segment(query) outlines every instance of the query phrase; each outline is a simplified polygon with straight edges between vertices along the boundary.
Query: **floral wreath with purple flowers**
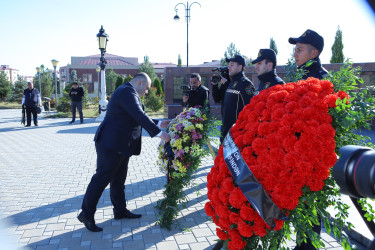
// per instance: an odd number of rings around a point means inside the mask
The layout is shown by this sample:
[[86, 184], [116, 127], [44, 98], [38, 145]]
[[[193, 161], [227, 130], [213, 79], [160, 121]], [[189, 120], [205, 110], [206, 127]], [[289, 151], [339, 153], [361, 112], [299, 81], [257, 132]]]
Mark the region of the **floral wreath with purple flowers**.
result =
[[161, 141], [159, 148], [159, 158], [158, 163], [162, 172], [166, 173], [168, 182], [165, 186], [164, 199], [160, 200], [156, 206], [159, 210], [158, 221], [161, 227], [164, 227], [170, 230], [174, 220], [178, 215], [181, 208], [186, 207], [185, 203], [187, 199], [183, 189], [191, 184], [192, 176], [198, 168], [203, 157], [209, 155], [209, 150], [207, 146], [210, 142], [210, 138], [217, 136], [219, 132], [217, 128], [220, 122], [210, 116], [208, 108], [201, 108], [197, 106], [188, 109], [179, 114], [171, 121], [167, 130], [171, 137], [170, 147], [173, 152], [174, 156], [169, 155], [166, 148], [165, 142]]

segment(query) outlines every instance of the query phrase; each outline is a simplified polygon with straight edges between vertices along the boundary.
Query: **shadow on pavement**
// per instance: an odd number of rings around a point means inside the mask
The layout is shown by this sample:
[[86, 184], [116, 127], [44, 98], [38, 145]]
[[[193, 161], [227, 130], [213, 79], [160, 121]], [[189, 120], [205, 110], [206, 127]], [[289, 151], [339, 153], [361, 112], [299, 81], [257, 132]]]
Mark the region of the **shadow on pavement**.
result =
[[[44, 246], [60, 248], [78, 248], [83, 247], [82, 242], [88, 241], [92, 242], [88, 249], [112, 249], [117, 243], [122, 248], [130, 249], [135, 245], [140, 244], [140, 241], [144, 242], [146, 248], [153, 246], [178, 233], [182, 233], [186, 228], [190, 228], [206, 222], [208, 219], [203, 208], [187, 214], [179, 218], [173, 226], [171, 231], [166, 230], [155, 224], [157, 217], [156, 201], [131, 211], [143, 214], [142, 218], [138, 219], [125, 219], [119, 220], [109, 219], [103, 222], [97, 222], [98, 226], [103, 227], [103, 232], [95, 233], [89, 231], [76, 219], [83, 197], [82, 195], [66, 200], [43, 206], [19, 213], [6, 218], [10, 222], [17, 224], [22, 228], [23, 225], [37, 223], [43, 226], [42, 220], [49, 220], [49, 223], [58, 223], [59, 219], [77, 220], [76, 224], [83, 227], [66, 233], [67, 230], [61, 231], [65, 233], [48, 236], [35, 237], [35, 241], [29, 243], [26, 247], [36, 248]], [[207, 195], [202, 195], [187, 202], [187, 207], [191, 207], [207, 199]], [[204, 182], [199, 185], [186, 190], [187, 195], [207, 186]], [[125, 185], [129, 189], [137, 188], [142, 182]], [[98, 209], [106, 207], [112, 204], [102, 203], [98, 205]], [[144, 196], [144, 192], [140, 196], [127, 197], [129, 201]], [[63, 216], [68, 213], [75, 213], [74, 217], [70, 216]], [[164, 176], [157, 178], [159, 182], [161, 179], [165, 180]], [[109, 192], [109, 188], [103, 192]], [[154, 189], [152, 192], [158, 191]], [[105, 195], [109, 197], [109, 193]]]

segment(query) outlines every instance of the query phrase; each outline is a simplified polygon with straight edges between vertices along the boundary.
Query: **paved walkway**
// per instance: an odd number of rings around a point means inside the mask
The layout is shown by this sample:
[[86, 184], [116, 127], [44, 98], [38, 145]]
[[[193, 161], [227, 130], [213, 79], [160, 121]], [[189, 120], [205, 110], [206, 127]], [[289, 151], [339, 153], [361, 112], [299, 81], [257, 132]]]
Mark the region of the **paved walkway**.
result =
[[[89, 232], [76, 218], [79, 212], [84, 193], [96, 166], [96, 156], [93, 139], [98, 124], [92, 119], [86, 119], [84, 124], [67, 125], [70, 119], [52, 119], [40, 118], [39, 127], [24, 128], [20, 123], [21, 110], [0, 110], [0, 225], [0, 249], [153, 249], [211, 249], [216, 242], [215, 225], [207, 219], [204, 208], [207, 198], [206, 177], [213, 163], [211, 158], [205, 158], [195, 177], [196, 186], [190, 187], [186, 191], [190, 200], [187, 208], [182, 211], [182, 215], [178, 218], [181, 228], [175, 228], [171, 231], [164, 230], [155, 224], [157, 212], [154, 207], [157, 201], [163, 198], [162, 194], [166, 180], [156, 164], [157, 154], [156, 148], [160, 140], [145, 135], [143, 139], [142, 155], [131, 158], [126, 185], [126, 193], [129, 209], [143, 214], [142, 218], [133, 220], [114, 220], [108, 189], [102, 195], [95, 218], [97, 223], [104, 228], [104, 232], [96, 233]], [[335, 239], [326, 233], [321, 234], [328, 249], [343, 249]], [[365, 249], [362, 245], [353, 241], [361, 249]], [[292, 241], [287, 244], [291, 247], [296, 244]], [[200, 191], [200, 196], [195, 192]]]

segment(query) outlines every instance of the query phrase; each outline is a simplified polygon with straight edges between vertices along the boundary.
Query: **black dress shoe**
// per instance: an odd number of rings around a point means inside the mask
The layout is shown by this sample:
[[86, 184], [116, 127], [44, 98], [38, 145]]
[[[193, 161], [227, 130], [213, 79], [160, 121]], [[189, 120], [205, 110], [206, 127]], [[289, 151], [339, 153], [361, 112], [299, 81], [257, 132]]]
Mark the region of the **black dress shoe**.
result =
[[32, 125], [27, 125], [24, 127], [30, 127]]
[[143, 215], [139, 214], [136, 214], [132, 213], [127, 209], [126, 208], [124, 212], [120, 214], [116, 214], [114, 215], [114, 219], [122, 219], [126, 218], [131, 219], [139, 218]]
[[74, 124], [75, 122], [76, 121], [73, 121], [69, 122], [69, 124]]
[[77, 216], [79, 217], [77, 217], [79, 221], [83, 223], [88, 230], [94, 232], [99, 232], [104, 230], [96, 225], [94, 220], [92, 219], [93, 220], [88, 219], [84, 216], [82, 212]]

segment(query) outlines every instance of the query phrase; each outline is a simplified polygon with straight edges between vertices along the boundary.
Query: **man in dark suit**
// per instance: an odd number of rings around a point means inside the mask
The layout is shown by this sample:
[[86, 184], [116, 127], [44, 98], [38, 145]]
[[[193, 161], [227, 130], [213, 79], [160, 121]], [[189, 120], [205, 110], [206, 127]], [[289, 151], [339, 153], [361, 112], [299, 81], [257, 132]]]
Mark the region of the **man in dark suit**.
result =
[[78, 215], [78, 220], [83, 223], [88, 230], [95, 232], [103, 231], [95, 223], [94, 216], [97, 204], [106, 186], [110, 183], [110, 197], [113, 205], [114, 219], [133, 218], [138, 218], [142, 215], [131, 213], [126, 207], [125, 191], [124, 191], [129, 159], [132, 155], [139, 155], [141, 151], [141, 145], [142, 127], [153, 137], [158, 136], [167, 142], [170, 140], [169, 134], [160, 130], [156, 124], [166, 129], [169, 121], [159, 122], [148, 117], [144, 111], [140, 98], [147, 93], [151, 86], [151, 81], [147, 74], [143, 73], [138, 73], [131, 81], [120, 86], [112, 95], [108, 104], [105, 118], [98, 128], [94, 139], [97, 155], [97, 168], [87, 188], [82, 205], [82, 212]]

